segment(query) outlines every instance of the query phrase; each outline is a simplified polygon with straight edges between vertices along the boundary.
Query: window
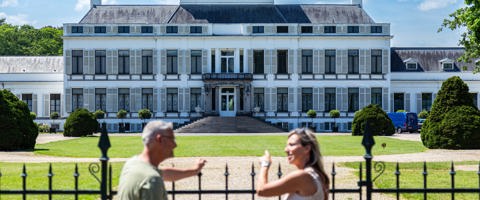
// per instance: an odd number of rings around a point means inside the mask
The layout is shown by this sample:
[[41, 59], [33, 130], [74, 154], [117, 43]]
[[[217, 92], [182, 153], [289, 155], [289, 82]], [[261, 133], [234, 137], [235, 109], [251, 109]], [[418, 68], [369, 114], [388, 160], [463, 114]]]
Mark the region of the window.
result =
[[51, 113], [55, 112], [60, 113], [60, 94], [50, 94], [50, 113]]
[[104, 88], [96, 88], [95, 91], [95, 110], [99, 110], [106, 111], [106, 89]]
[[277, 88], [277, 112], [288, 112], [288, 88]]
[[312, 109], [313, 105], [313, 92], [312, 88], [302, 88], [302, 112], [306, 112], [311, 109]]
[[72, 26], [72, 31], [70, 32], [75, 33], [83, 33], [83, 26]]
[[178, 57], [177, 50], [167, 50], [167, 74], [177, 74], [178, 72]]
[[106, 33], [106, 26], [95, 26], [94, 29], [94, 33]]
[[190, 33], [202, 33], [202, 27], [200, 26], [190, 26]]
[[190, 111], [192, 112], [196, 112], [195, 107], [198, 107], [196, 106], [202, 107], [201, 100], [201, 89], [199, 88], [191, 88], [190, 91]]
[[325, 112], [329, 112], [336, 109], [336, 89], [334, 88], [325, 88]]
[[106, 74], [106, 51], [104, 50], [96, 50], [95, 53], [95, 74]]
[[221, 59], [220, 57], [221, 63], [221, 72], [224, 73], [233, 73], [234, 71], [234, 52], [231, 50], [222, 50], [221, 53]]
[[311, 26], [302, 26], [301, 29], [301, 33], [313, 33], [313, 27]]
[[395, 112], [399, 110], [404, 110], [404, 93], [394, 93], [394, 109], [393, 111]]
[[348, 26], [347, 29], [347, 33], [359, 33], [359, 26]]
[[153, 26], [141, 26], [141, 33], [153, 33]]
[[348, 50], [348, 73], [351, 74], [358, 74], [359, 72], [359, 51], [357, 50]]
[[431, 110], [432, 102], [432, 93], [422, 93], [422, 105], [421, 110], [431, 111], [429, 110]]
[[305, 74], [312, 74], [313, 72], [313, 51], [311, 50], [302, 50], [302, 73]]
[[128, 26], [118, 26], [118, 33], [130, 33], [130, 27]]
[[478, 93], [470, 93], [472, 97], [473, 101], [475, 107], [477, 107], [478, 103]]
[[214, 73], [216, 72], [216, 66], [215, 61], [216, 63], [215, 59], [216, 61], [215, 51], [213, 48], [211, 51], [211, 72]]
[[371, 53], [371, 73], [374, 74], [382, 74], [382, 50], [372, 50]]
[[144, 108], [148, 109], [153, 112], [153, 89], [151, 88], [142, 88], [142, 108]]
[[253, 54], [254, 70], [254, 74], [263, 74], [264, 72], [264, 51], [262, 50], [254, 50]]
[[178, 26], [167, 26], [166, 29], [166, 33], [178, 33]]
[[202, 72], [202, 51], [200, 50], [191, 50], [191, 74], [201, 74]]
[[279, 26], [275, 27], [277, 28], [277, 33], [288, 33], [289, 31], [288, 26]]
[[142, 50], [142, 74], [153, 74], [153, 51], [151, 50]]
[[336, 33], [336, 26], [325, 26], [324, 29], [324, 33]]
[[33, 111], [33, 100], [32, 96], [34, 95], [31, 94], [22, 94], [22, 101], [26, 103], [28, 107], [29, 110], [32, 111]]
[[178, 110], [178, 89], [176, 88], [167, 88], [167, 112], [177, 112]]
[[121, 74], [129, 74], [130, 63], [130, 59], [129, 50], [119, 50], [118, 53], [118, 73]]
[[371, 33], [382, 33], [382, 26], [371, 26]]
[[406, 63], [406, 69], [409, 70], [417, 70], [417, 63]]
[[254, 107], [258, 107], [261, 109], [258, 111], [263, 112], [264, 110], [264, 88], [254, 88]]
[[371, 104], [376, 104], [380, 106], [381, 108], [382, 104], [382, 88], [371, 88]]
[[76, 110], [76, 109], [84, 107], [83, 106], [83, 89], [81, 88], [73, 88], [72, 91], [72, 110]]
[[252, 33], [264, 33], [264, 26], [253, 26], [252, 29]]
[[359, 110], [359, 89], [357, 88], [348, 88], [348, 112], [354, 112]]
[[73, 50], [72, 53], [72, 74], [83, 74], [83, 51], [81, 50]]
[[277, 73], [280, 74], [287, 74], [288, 62], [288, 51], [286, 50], [277, 50]]
[[442, 66], [444, 71], [449, 71], [454, 70], [454, 64], [450, 62], [444, 62], [446, 63], [442, 63]]
[[240, 69], [240, 73], [244, 73], [244, 53], [243, 49], [240, 49], [240, 67], [239, 65]]
[[328, 74], [335, 74], [336, 72], [336, 51], [334, 50], [325, 50], [325, 73]]
[[118, 110], [122, 110], [122, 109], [128, 112], [130, 110], [129, 99], [130, 101], [129, 95], [130, 97], [130, 92], [128, 88], [119, 88], [118, 91]]

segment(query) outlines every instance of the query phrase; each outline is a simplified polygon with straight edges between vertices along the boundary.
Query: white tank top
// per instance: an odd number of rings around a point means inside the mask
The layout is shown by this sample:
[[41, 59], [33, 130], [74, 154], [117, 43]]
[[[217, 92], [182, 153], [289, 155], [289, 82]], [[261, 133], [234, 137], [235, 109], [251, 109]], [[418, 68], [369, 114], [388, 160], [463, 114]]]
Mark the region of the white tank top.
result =
[[308, 196], [302, 196], [296, 193], [289, 193], [284, 200], [324, 200], [324, 193], [322, 183], [321, 183], [319, 175], [317, 174], [313, 168], [309, 167], [304, 169], [304, 170], [311, 175], [313, 179], [316, 186], [317, 190], [314, 195]]

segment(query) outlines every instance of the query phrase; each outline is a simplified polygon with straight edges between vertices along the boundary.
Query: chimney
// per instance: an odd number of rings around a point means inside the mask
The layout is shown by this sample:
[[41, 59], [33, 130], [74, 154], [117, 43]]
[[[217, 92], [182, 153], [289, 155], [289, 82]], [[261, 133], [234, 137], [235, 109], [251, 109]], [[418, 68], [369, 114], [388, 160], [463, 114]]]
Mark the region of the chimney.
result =
[[351, 4], [353, 5], [357, 5], [361, 8], [362, 8], [362, 4], [363, 0], [351, 0]]
[[99, 5], [103, 5], [102, 4], [101, 0], [90, 0], [91, 8], [94, 8]]

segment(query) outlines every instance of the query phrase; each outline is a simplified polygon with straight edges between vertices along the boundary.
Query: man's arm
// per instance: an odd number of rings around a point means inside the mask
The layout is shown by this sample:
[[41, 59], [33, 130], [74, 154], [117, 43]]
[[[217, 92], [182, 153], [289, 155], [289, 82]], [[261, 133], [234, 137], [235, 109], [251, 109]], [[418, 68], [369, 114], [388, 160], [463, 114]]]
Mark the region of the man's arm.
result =
[[194, 166], [190, 168], [184, 169], [179, 169], [171, 167], [161, 167], [160, 170], [161, 170], [163, 175], [163, 179], [166, 181], [171, 181], [169, 182], [175, 181], [192, 176], [196, 175], [201, 171], [204, 166], [206, 162], [206, 160], [202, 159], [198, 159], [198, 160]]

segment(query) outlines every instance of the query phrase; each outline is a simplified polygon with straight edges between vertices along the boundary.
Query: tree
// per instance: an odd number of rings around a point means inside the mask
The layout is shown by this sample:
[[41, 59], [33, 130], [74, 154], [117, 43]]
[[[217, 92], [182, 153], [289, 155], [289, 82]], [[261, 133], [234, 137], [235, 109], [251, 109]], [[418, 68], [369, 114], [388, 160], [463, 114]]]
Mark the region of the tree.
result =
[[14, 94], [7, 90], [0, 90], [0, 139], [0, 150], [16, 150], [33, 149], [35, 145], [38, 134], [38, 128], [33, 121], [32, 117], [26, 103], [18, 99]]
[[428, 117], [429, 113], [427, 110], [422, 110], [418, 115], [419, 118], [426, 119]]
[[393, 124], [391, 120], [387, 115], [387, 114], [379, 105], [375, 104], [370, 104], [359, 111], [355, 114], [354, 119], [352, 123], [352, 135], [363, 135], [365, 130], [366, 123], [368, 122], [371, 130], [372, 135], [393, 135], [395, 131]]
[[98, 127], [98, 123], [94, 115], [87, 110], [88, 109], [80, 108], [71, 113], [67, 119], [66, 120], [64, 127], [64, 136], [69, 137], [78, 137], [82, 136], [91, 135], [96, 131]]
[[37, 116], [35, 112], [30, 112], [30, 117], [31, 115], [32, 120], [35, 120]]
[[143, 120], [143, 125], [147, 124], [146, 123], [146, 119], [150, 119], [152, 116], [152, 114], [150, 110], [148, 109], [142, 109], [138, 111], [139, 118], [142, 120]]
[[310, 128], [311, 126], [314, 130], [315, 129], [313, 123], [313, 119], [316, 118], [317, 114], [315, 110], [311, 109], [309, 110], [308, 110], [306, 114], [307, 114], [308, 117], [311, 118], [311, 123]]
[[[480, 17], [480, 1], [476, 0], [465, 0], [466, 6], [462, 7], [458, 9], [454, 12], [450, 14], [448, 19], [444, 19], [442, 26], [438, 31], [442, 31], [444, 27], [452, 30], [461, 29], [459, 30], [466, 29], [466, 31], [462, 34], [458, 44], [465, 48], [465, 52], [459, 59], [460, 61], [467, 62], [471, 62], [472, 59], [476, 59], [480, 57], [480, 24], [478, 20]], [[474, 71], [475, 73], [480, 71], [480, 63], [476, 62]]]
[[[421, 138], [424, 145], [429, 148], [465, 149], [474, 148], [480, 148], [480, 123], [476, 120], [480, 118], [480, 113], [474, 104], [468, 87], [458, 76], [454, 76], [444, 81], [436, 97], [429, 115], [422, 126], [421, 133]], [[477, 146], [470, 145], [471, 142], [475, 143]]]
[[338, 128], [336, 124], [336, 118], [339, 118], [340, 116], [340, 111], [335, 109], [333, 111], [332, 109], [329, 113], [330, 117], [334, 119], [334, 125], [332, 129], [333, 132], [338, 132]]
[[121, 119], [120, 130], [120, 131], [122, 134], [125, 130], [125, 125], [123, 119], [126, 118], [127, 114], [128, 114], [127, 111], [126, 111], [122, 109], [118, 111], [116, 117], [117, 115], [117, 118]]

